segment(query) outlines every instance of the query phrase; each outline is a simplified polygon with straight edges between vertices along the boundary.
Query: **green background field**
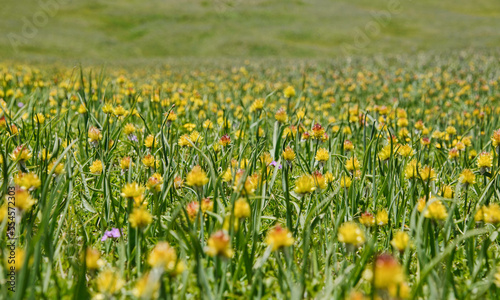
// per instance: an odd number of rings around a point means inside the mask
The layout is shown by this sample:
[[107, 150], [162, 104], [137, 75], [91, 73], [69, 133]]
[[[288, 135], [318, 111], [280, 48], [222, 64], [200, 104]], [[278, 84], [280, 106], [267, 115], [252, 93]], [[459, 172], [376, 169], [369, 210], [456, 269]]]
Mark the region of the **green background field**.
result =
[[[63, 0], [0, 0], [0, 60], [37, 60], [46, 61], [57, 60], [128, 61], [136, 59], [189, 58], [205, 59], [220, 58], [328, 58], [342, 56], [412, 53], [423, 51], [445, 51], [466, 49], [493, 50], [500, 46], [500, 0], [445, 0], [441, 1], [391, 0], [380, 1], [364, 0], [266, 0], [176, 0], [99, 0], [85, 1]], [[39, 18], [35, 33], [22, 34], [26, 19], [33, 23], [34, 16]], [[40, 3], [59, 3], [45, 20]], [[377, 19], [377, 15], [385, 15], [383, 19]]]

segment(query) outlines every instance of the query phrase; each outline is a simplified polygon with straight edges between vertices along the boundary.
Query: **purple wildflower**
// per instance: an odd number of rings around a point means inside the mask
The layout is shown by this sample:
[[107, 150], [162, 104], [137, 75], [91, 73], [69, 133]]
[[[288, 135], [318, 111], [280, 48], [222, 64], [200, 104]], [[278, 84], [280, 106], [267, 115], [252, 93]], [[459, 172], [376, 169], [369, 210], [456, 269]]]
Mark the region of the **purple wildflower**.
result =
[[[275, 167], [276, 167], [277, 163], [276, 161], [272, 161], [269, 165]], [[278, 169], [281, 169], [282, 167], [281, 163], [278, 167]]]
[[121, 232], [120, 229], [116, 228], [112, 228], [111, 230], [105, 232], [102, 238], [101, 237], [101, 241], [105, 241], [109, 238], [119, 238], [121, 236]]
[[137, 142], [138, 142], [138, 139], [136, 135], [129, 135], [128, 137], [130, 141]]

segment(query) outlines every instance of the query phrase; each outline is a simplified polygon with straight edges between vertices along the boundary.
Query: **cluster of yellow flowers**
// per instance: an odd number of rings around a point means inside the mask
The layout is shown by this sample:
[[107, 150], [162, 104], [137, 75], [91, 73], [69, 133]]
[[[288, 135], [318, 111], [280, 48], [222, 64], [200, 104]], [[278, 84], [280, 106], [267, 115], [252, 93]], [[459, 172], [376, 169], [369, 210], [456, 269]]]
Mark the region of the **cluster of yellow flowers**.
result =
[[[459, 236], [468, 232], [492, 232], [500, 222], [498, 173], [500, 164], [499, 79], [480, 74], [470, 65], [470, 75], [441, 68], [418, 70], [372, 70], [347, 67], [336, 70], [318, 67], [307, 77], [291, 67], [289, 75], [277, 70], [248, 71], [245, 67], [228, 70], [181, 72], [166, 68], [159, 72], [111, 70], [108, 76], [83, 76], [76, 81], [70, 70], [61, 70], [53, 74], [33, 68], [0, 67], [0, 139], [4, 147], [0, 154], [0, 170], [5, 196], [0, 205], [0, 227], [14, 221], [20, 243], [13, 266], [20, 272], [25, 262], [37, 264], [37, 270], [52, 270], [59, 281], [78, 270], [61, 276], [58, 270], [80, 264], [88, 271], [81, 278], [97, 300], [116, 297], [169, 298], [172, 294], [183, 293], [181, 298], [203, 298], [204, 293], [228, 297], [256, 298], [263, 291], [272, 291], [268, 298], [286, 298], [291, 294], [313, 298], [335, 286], [340, 292], [323, 298], [362, 297], [369, 293], [382, 299], [408, 299], [411, 289], [416, 298], [425, 298], [430, 287], [442, 284], [435, 278], [419, 278], [432, 258], [435, 262], [450, 242], [461, 253], [453, 256], [446, 266], [437, 261], [436, 271], [451, 266], [466, 269], [457, 257], [475, 258], [477, 244], [464, 244]], [[474, 269], [495, 264], [497, 250], [490, 248], [482, 251]], [[80, 262], [72, 262], [77, 245], [85, 241]], [[473, 271], [478, 280], [494, 282], [481, 271]], [[43, 240], [36, 248], [26, 232]], [[291, 283], [301, 275], [297, 288]]]

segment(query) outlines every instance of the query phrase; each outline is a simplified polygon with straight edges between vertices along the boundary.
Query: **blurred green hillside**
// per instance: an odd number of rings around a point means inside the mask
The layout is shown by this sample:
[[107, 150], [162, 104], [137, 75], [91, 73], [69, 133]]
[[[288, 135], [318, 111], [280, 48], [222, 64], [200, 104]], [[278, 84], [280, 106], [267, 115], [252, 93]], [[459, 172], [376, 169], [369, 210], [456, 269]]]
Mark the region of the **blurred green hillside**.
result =
[[103, 0], [76, 1], [72, 0], [0, 0], [0, 56], [2, 60], [40, 60], [75, 59], [121, 61], [137, 59], [186, 58], [253, 58], [257, 57], [310, 58], [324, 58], [359, 55], [412, 53], [420, 51], [445, 51], [463, 49], [497, 49], [500, 45], [500, 0], [448, 0], [436, 1], [386, 0], [382, 1], [364, 0], [212, 0], [123, 0], [119, 1]]

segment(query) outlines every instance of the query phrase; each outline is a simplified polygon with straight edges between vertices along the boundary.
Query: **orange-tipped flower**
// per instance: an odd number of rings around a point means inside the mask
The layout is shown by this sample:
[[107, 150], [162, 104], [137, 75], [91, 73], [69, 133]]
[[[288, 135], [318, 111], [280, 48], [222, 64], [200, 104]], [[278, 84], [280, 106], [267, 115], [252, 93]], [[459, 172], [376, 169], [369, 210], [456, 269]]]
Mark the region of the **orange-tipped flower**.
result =
[[10, 156], [13, 161], [18, 162], [23, 162], [29, 160], [32, 156], [31, 152], [27, 146], [23, 145], [20, 145], [14, 149]]
[[231, 248], [230, 239], [227, 233], [221, 230], [211, 235], [207, 242], [207, 246], [205, 251], [208, 255], [213, 257], [218, 256], [229, 258], [233, 257], [233, 251]]
[[280, 249], [284, 247], [288, 247], [293, 245], [294, 241], [294, 239], [290, 231], [286, 228], [281, 227], [279, 224], [272, 229], [268, 232], [267, 236], [265, 241], [268, 246], [271, 246], [272, 250], [275, 251]]
[[499, 129], [495, 131], [494, 131], [492, 136], [491, 139], [492, 145], [494, 148], [498, 148], [500, 145], [500, 129]]

